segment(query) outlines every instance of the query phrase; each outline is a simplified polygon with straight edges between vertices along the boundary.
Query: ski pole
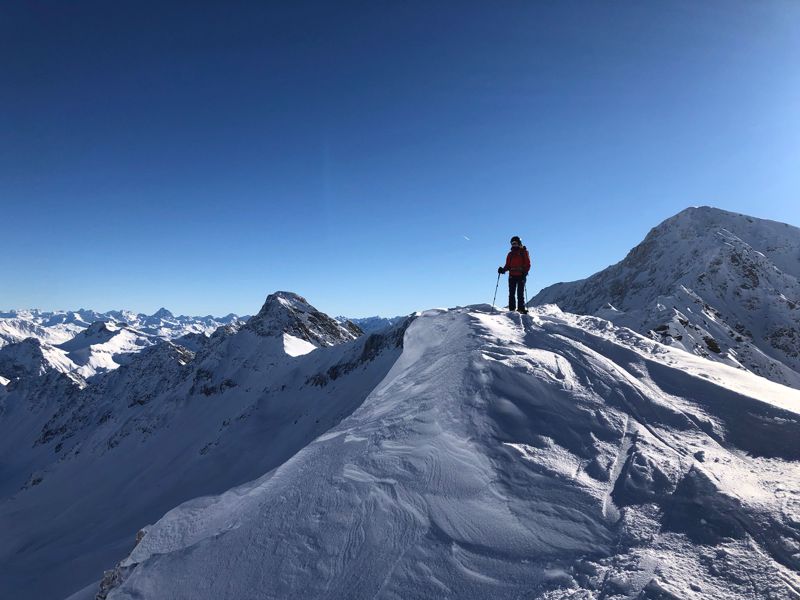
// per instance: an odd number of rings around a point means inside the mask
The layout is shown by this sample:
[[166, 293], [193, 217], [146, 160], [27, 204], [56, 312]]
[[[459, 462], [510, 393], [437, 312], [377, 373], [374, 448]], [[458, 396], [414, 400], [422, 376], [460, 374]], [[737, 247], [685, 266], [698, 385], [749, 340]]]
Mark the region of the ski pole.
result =
[[498, 273], [496, 286], [492, 304], [492, 313], [496, 312], [495, 311], [496, 294], [499, 287], [500, 273]]

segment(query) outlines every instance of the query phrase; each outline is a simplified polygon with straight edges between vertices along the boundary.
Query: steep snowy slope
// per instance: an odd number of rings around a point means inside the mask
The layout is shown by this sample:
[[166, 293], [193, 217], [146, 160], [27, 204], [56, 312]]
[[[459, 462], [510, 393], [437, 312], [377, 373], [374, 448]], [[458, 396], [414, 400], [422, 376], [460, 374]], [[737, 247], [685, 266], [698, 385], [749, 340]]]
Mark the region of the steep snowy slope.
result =
[[[139, 533], [132, 553], [104, 577], [99, 599], [156, 598], [212, 600], [251, 598], [546, 598], [555, 599], [796, 598], [800, 588], [800, 392], [739, 370], [666, 347], [602, 319], [564, 314], [554, 307], [539, 307], [529, 316], [490, 313], [488, 307], [423, 312], [406, 328], [401, 355], [363, 401], [355, 402], [342, 420], [256, 479], [218, 496], [199, 497], [179, 506]], [[330, 383], [331, 369], [319, 382]]]
[[400, 352], [402, 329], [352, 340], [353, 334], [294, 295], [282, 293], [268, 297], [263, 310], [244, 327], [233, 325], [218, 329], [196, 353], [170, 342], [152, 345], [115, 370], [98, 376], [83, 390], [47, 394], [48, 404], [35, 410], [28, 395], [0, 390], [0, 553], [0, 598], [47, 600], [81, 588], [100, 577], [102, 569], [122, 558], [129, 548], [129, 538], [142, 522], [152, 521], [177, 504], [198, 495], [221, 492], [276, 467], [350, 413], [382, 379]]
[[584, 280], [558, 284], [542, 290], [529, 305], [553, 303], [570, 312], [601, 316], [665, 343], [729, 365], [746, 369], [780, 383], [800, 389], [800, 228], [706, 207], [688, 209], [660, 224], [622, 261]]
[[36, 432], [41, 429], [53, 413], [65, 406], [70, 406], [86, 383], [75, 371], [76, 367], [62, 350], [44, 344], [33, 338], [0, 348], [0, 375], [5, 382], [0, 388], [0, 499], [15, 491], [40, 483], [35, 471], [41, 455], [45, 453], [44, 462], [52, 461], [52, 450], [38, 452], [33, 448]]
[[0, 375], [10, 380], [22, 377], [35, 377], [53, 371], [68, 373], [75, 371], [77, 366], [63, 349], [41, 342], [34, 338], [27, 338], [22, 341], [10, 344], [0, 348]]

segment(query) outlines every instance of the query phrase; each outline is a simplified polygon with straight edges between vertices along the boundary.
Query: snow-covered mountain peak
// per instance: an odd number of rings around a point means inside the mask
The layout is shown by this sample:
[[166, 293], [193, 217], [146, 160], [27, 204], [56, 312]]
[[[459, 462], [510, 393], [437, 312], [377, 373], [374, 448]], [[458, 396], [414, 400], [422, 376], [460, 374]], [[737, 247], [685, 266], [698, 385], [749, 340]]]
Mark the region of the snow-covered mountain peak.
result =
[[792, 226], [708, 207], [686, 209], [657, 226], [620, 262], [584, 280], [554, 285], [542, 290], [530, 304], [557, 303], [567, 311], [604, 317], [668, 344], [678, 346], [700, 355], [751, 371], [787, 385], [800, 386], [800, 229]]
[[82, 348], [92, 344], [106, 342], [110, 339], [126, 326], [112, 322], [102, 321], [96, 321], [82, 331], [78, 333], [69, 341], [58, 345], [63, 349], [69, 351], [79, 348]]
[[291, 292], [279, 291], [268, 296], [259, 313], [248, 321], [245, 327], [261, 336], [281, 336], [285, 334], [319, 347], [334, 345], [354, 339], [363, 333], [353, 324], [345, 325], [319, 311], [304, 298]]
[[123, 323], [117, 323], [110, 321], [99, 321], [92, 324], [86, 329], [78, 333], [70, 340], [57, 346], [62, 350], [68, 353], [70, 359], [77, 367], [78, 373], [85, 378], [91, 377], [99, 373], [115, 369], [125, 360], [124, 356], [160, 342], [160, 338], [142, 332]]
[[171, 320], [175, 318], [172, 312], [167, 309], [163, 307], [150, 316], [156, 319]]

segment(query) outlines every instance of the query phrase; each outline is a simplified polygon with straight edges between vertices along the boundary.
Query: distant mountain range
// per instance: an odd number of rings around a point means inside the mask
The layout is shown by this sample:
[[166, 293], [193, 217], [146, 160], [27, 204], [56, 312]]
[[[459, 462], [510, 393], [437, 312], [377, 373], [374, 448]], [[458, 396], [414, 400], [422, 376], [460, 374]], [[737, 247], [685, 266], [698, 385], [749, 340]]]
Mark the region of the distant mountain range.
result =
[[[222, 326], [226, 326], [241, 320], [237, 315], [232, 314], [219, 318], [211, 316], [200, 317], [176, 316], [163, 307], [152, 315], [122, 311], [109, 311], [104, 313], [83, 309], [76, 311], [50, 312], [31, 310], [0, 312], [0, 361], [3, 361], [4, 347], [26, 341], [30, 345], [32, 339], [38, 343], [39, 351], [56, 368], [64, 372], [71, 372], [85, 379], [116, 368], [126, 360], [128, 355], [165, 340], [180, 340], [192, 348], [200, 338], [206, 337]], [[11, 348], [5, 351], [6, 355], [18, 352]]]
[[370, 333], [377, 332], [381, 330], [389, 328], [403, 321], [408, 317], [403, 316], [391, 317], [390, 318], [377, 316], [361, 318], [351, 318], [340, 316], [335, 319], [340, 322], [351, 322], [358, 326], [364, 333]]
[[27, 337], [33, 337], [50, 344], [58, 344], [68, 341], [77, 333], [97, 322], [112, 322], [126, 325], [148, 335], [169, 339], [173, 339], [191, 333], [211, 334], [219, 326], [226, 325], [238, 320], [245, 320], [250, 317], [240, 317], [232, 313], [223, 317], [205, 316], [175, 316], [168, 309], [162, 308], [151, 315], [122, 310], [115, 310], [101, 313], [92, 310], [64, 311], [16, 310], [0, 312], [0, 347], [6, 344], [21, 341]]

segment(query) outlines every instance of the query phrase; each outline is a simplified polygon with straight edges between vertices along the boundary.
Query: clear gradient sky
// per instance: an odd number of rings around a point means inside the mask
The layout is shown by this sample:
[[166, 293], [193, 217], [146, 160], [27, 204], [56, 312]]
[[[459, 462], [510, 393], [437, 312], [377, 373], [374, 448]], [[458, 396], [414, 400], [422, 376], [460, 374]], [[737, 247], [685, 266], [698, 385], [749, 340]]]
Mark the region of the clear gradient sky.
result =
[[800, 1], [544, 1], [185, 2], [19, 1], [0, 7], [0, 308], [171, 310], [183, 314], [254, 313], [271, 290], [295, 290], [325, 312], [354, 316], [403, 314], [419, 309], [490, 301], [511, 234], [521, 236], [535, 259], [529, 294], [548, 284], [581, 278], [621, 259], [655, 224], [690, 205], [708, 205], [800, 225]]

